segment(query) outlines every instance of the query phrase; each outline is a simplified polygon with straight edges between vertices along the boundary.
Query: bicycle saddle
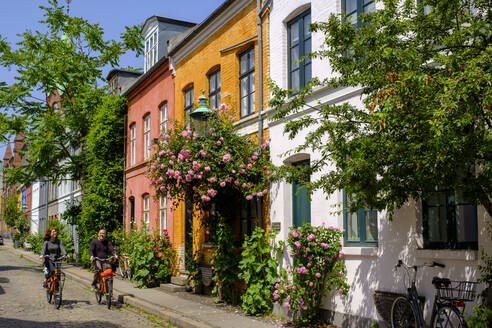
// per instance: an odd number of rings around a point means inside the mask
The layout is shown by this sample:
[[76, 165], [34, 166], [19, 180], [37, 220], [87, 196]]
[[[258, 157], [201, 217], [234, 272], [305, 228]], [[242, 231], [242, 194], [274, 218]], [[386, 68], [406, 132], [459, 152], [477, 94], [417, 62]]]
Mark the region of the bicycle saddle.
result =
[[436, 286], [437, 287], [447, 287], [451, 285], [451, 283], [450, 279], [446, 278], [442, 278], [435, 276], [432, 280], [432, 284]]

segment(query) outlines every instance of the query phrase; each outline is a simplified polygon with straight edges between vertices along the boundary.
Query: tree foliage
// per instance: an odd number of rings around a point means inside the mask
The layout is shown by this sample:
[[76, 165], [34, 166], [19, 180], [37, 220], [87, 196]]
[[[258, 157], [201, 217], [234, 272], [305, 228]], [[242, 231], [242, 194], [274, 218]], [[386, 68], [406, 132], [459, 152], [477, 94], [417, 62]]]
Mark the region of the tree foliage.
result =
[[124, 156], [123, 152], [124, 138], [124, 119], [126, 111], [126, 99], [110, 94], [98, 108], [90, 123], [90, 128], [87, 140], [87, 172], [84, 196], [82, 202], [80, 220], [77, 222], [83, 247], [87, 248], [91, 240], [97, 236], [97, 232], [101, 229], [112, 231], [116, 229], [121, 225], [123, 197], [123, 188]]
[[[360, 89], [363, 106], [356, 106], [351, 103], [317, 104], [314, 112], [289, 121], [284, 131], [292, 138], [302, 130], [310, 128], [304, 143], [294, 151], [312, 149], [321, 153], [321, 159], [313, 162], [309, 173], [321, 172], [320, 177], [309, 184], [311, 189], [320, 188], [328, 194], [341, 188], [354, 197], [352, 204], [354, 209], [366, 206], [378, 209], [387, 208], [391, 213], [410, 198], [419, 199], [436, 190], [461, 190], [469, 197], [469, 201], [483, 205], [492, 215], [492, 95], [490, 86], [492, 79], [492, 48], [490, 44], [492, 36], [492, 10], [490, 0], [435, 0], [407, 1], [385, 0], [381, 10], [361, 15], [360, 23], [355, 27], [339, 15], [331, 15], [328, 21], [311, 25], [311, 30], [324, 34], [324, 46], [309, 57], [328, 60], [333, 77], [324, 80], [314, 79], [309, 86], [290, 99], [290, 92], [273, 86], [274, 96], [271, 104], [277, 111], [275, 119], [285, 118], [306, 108], [305, 104], [312, 100], [313, 88], [325, 87], [336, 88], [352, 87]], [[280, 175], [292, 178], [293, 171], [284, 167]], [[334, 164], [334, 170], [327, 171], [326, 166]]]
[[19, 203], [17, 194], [10, 195], [12, 196], [4, 195], [2, 198], [1, 215], [2, 219], [8, 227], [16, 227], [20, 229], [28, 228], [29, 223], [24, 212], [20, 209], [20, 205]]
[[9, 133], [21, 131], [26, 135], [28, 165], [12, 170], [7, 170], [7, 181], [13, 181], [29, 183], [42, 176], [50, 177], [55, 180], [67, 176], [77, 179], [83, 178], [85, 170], [86, 156], [84, 149], [85, 140], [89, 132], [89, 123], [97, 107], [105, 96], [105, 83], [102, 83], [102, 69], [107, 66], [116, 66], [120, 56], [128, 50], [134, 50], [141, 54], [141, 36], [138, 26], [127, 27], [125, 32], [121, 34], [121, 41], [105, 40], [102, 28], [97, 24], [92, 24], [82, 18], [68, 16], [56, 0], [49, 0], [49, 6], [39, 6], [44, 12], [44, 19], [40, 22], [45, 25], [46, 32], [28, 30], [20, 35], [21, 41], [14, 47], [0, 35], [0, 66], [17, 70], [18, 74], [13, 84], [0, 84], [0, 133], [4, 138]]

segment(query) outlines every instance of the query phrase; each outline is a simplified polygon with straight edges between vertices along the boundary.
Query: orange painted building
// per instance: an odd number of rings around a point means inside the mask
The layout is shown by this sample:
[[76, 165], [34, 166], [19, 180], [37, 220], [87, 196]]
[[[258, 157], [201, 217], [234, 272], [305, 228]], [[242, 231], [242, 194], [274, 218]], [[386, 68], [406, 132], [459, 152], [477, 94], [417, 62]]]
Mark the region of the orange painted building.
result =
[[126, 155], [125, 178], [125, 227], [128, 232], [132, 228], [145, 230], [149, 232], [168, 230], [172, 240], [173, 232], [173, 213], [170, 206], [170, 201], [165, 197], [155, 198], [155, 187], [151, 186], [150, 181], [146, 176], [147, 166], [156, 148], [155, 144], [161, 133], [171, 127], [174, 120], [174, 85], [167, 55], [167, 40], [181, 33], [195, 25], [191, 23], [153, 16], [146, 21], [142, 30], [145, 40], [145, 72], [123, 91], [122, 95], [128, 98], [128, 108], [126, 124]]
[[[258, 135], [259, 125], [259, 107], [267, 103], [268, 91], [266, 85], [268, 74], [268, 8], [258, 15], [257, 0], [230, 0], [225, 2], [211, 14], [208, 18], [189, 33], [170, 41], [169, 52], [175, 76], [174, 82], [175, 92], [175, 117], [182, 121], [187, 120], [204, 89], [210, 108], [216, 108], [220, 103], [225, 103], [234, 111], [235, 123], [240, 134]], [[214, 248], [206, 243], [199, 223], [191, 219], [190, 211], [185, 211], [185, 206], [181, 205], [174, 211], [174, 244], [179, 256], [180, 270], [184, 272], [184, 258], [190, 247], [200, 248], [206, 257], [210, 252], [205, 248]], [[247, 219], [237, 218], [233, 227], [238, 242], [253, 229], [258, 222], [256, 214], [251, 214]], [[263, 66], [259, 60], [259, 39], [262, 41]], [[267, 226], [267, 211], [263, 205], [263, 226]], [[257, 21], [257, 16], [261, 16], [261, 38], [259, 38]], [[269, 135], [264, 126], [261, 130], [263, 141]], [[264, 68], [262, 75], [263, 81], [261, 91], [259, 75], [260, 67]], [[189, 240], [193, 228], [194, 240]]]

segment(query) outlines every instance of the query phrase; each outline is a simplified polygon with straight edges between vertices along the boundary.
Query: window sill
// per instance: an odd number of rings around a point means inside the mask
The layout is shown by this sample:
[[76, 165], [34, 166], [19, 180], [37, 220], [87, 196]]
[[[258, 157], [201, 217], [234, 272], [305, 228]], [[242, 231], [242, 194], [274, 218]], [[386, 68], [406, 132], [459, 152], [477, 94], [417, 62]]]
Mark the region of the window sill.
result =
[[218, 246], [214, 243], [206, 242], [208, 243], [203, 243], [202, 246], [202, 248], [215, 248]]
[[420, 259], [443, 260], [447, 260], [470, 261], [476, 261], [478, 258], [478, 250], [452, 250], [448, 249], [444, 250], [419, 249], [417, 248], [416, 257]]
[[378, 247], [374, 246], [375, 247], [358, 247], [344, 246], [342, 249], [343, 252], [345, 257], [376, 257], [378, 252]]

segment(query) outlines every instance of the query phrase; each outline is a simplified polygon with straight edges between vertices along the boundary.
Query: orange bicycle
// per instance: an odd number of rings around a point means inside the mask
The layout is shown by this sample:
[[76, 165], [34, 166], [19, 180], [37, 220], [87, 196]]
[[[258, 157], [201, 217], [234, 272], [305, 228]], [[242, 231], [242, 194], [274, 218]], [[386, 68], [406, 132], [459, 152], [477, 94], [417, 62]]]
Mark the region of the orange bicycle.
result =
[[124, 279], [131, 279], [131, 273], [129, 263], [129, 256], [125, 255], [121, 255], [120, 257], [119, 255], [119, 263], [117, 271], [120, 276]]
[[55, 269], [52, 275], [47, 279], [46, 288], [46, 295], [48, 303], [51, 303], [52, 299], [54, 305], [56, 309], [60, 308], [62, 301], [62, 293], [65, 281], [65, 274], [61, 271], [62, 258], [58, 258], [54, 259], [48, 255], [43, 256], [54, 263]]
[[[113, 288], [113, 278], [116, 274], [110, 268], [101, 272], [101, 273], [95, 287], [95, 295], [97, 303], [100, 304], [104, 294], [106, 296], [106, 300], [107, 308], [110, 309], [111, 305], [112, 294]], [[110, 263], [109, 262], [111, 258], [104, 259], [96, 257], [94, 257], [94, 260], [98, 260], [106, 263]]]

